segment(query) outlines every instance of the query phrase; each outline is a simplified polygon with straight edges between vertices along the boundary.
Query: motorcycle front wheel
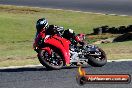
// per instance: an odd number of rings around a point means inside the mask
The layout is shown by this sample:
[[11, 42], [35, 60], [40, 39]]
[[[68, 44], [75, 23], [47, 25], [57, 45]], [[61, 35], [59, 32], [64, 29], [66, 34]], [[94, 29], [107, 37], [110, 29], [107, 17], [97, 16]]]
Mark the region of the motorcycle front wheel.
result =
[[52, 51], [50, 56], [49, 53], [45, 50], [40, 50], [38, 56], [38, 60], [39, 58], [40, 63], [48, 69], [57, 70], [62, 68], [64, 64], [64, 62], [60, 54], [56, 52], [53, 50]]

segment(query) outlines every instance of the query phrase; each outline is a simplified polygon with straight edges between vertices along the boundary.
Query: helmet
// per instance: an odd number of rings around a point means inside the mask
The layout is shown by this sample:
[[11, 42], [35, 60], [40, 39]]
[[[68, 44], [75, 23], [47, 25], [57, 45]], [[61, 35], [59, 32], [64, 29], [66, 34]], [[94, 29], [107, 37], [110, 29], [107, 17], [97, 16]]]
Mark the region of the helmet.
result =
[[43, 28], [47, 29], [48, 27], [48, 21], [44, 18], [42, 18], [38, 20], [36, 24], [36, 26], [37, 32], [43, 31], [42, 30]]

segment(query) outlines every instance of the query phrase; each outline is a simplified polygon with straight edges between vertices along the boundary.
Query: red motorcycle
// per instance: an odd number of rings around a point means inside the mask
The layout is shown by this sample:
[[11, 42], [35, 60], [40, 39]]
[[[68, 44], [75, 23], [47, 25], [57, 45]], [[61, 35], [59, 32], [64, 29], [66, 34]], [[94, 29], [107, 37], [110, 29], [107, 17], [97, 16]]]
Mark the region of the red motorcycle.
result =
[[[70, 64], [70, 66], [77, 66], [79, 62], [80, 63], [83, 65], [87, 65], [90, 64], [92, 66], [99, 67], [104, 66], [107, 62], [107, 60], [105, 52], [100, 48], [94, 45], [86, 44], [88, 45], [82, 46], [73, 44], [67, 39], [61, 36], [63, 35], [63, 34], [59, 32], [56, 34], [52, 35], [47, 38], [45, 38], [45, 35], [43, 40], [39, 39], [40, 40], [42, 41], [36, 43], [40, 43], [38, 45], [38, 55], [37, 55], [39, 60], [42, 65], [49, 69], [60, 69], [64, 66], [66, 66]], [[83, 40], [85, 36], [81, 34], [79, 34], [78, 37]], [[43, 34], [41, 33], [38, 35], [42, 36]]]

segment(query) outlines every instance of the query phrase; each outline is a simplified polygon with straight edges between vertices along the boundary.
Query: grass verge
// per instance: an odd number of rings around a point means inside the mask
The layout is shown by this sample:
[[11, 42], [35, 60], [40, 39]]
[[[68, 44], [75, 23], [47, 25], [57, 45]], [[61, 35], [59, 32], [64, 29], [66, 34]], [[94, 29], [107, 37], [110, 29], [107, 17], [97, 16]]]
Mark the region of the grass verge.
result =
[[[132, 22], [132, 17], [130, 16], [126, 16], [124, 17], [118, 16], [102, 15], [89, 13], [75, 12], [68, 11], [62, 10], [57, 10], [38, 8], [21, 7], [11, 6], [6, 6], [0, 5], [0, 66], [20, 65], [35, 64], [39, 64], [39, 63], [36, 57], [36, 53], [34, 52], [32, 48], [32, 44], [34, 39], [35, 31], [35, 24], [38, 19], [42, 17], [43, 17], [47, 18], [50, 24], [55, 24], [61, 26], [62, 26], [66, 29], [69, 28], [74, 29], [76, 33], [87, 33], [85, 34], [91, 33], [93, 28], [104, 25], [115, 26], [126, 25], [130, 25]], [[132, 41], [128, 41], [130, 42], [125, 42], [108, 44], [104, 44], [98, 45], [103, 48], [107, 54], [109, 60], [110, 59], [117, 59], [132, 58], [131, 52], [132, 54], [132, 49], [131, 44], [132, 46]]]

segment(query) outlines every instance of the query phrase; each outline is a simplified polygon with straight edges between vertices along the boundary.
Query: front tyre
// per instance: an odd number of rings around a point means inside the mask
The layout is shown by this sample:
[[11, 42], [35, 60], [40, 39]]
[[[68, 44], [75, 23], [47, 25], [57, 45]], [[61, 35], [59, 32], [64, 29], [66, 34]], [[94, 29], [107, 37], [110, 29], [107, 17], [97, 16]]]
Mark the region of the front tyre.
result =
[[101, 54], [102, 55], [97, 56], [99, 55], [95, 56], [97, 55], [89, 56], [88, 57], [88, 64], [90, 64], [92, 66], [96, 67], [100, 67], [104, 66], [107, 62], [107, 58], [105, 53], [100, 47], [99, 50]]
[[56, 52], [53, 50], [52, 49], [51, 55], [45, 50], [40, 50], [38, 56], [38, 60], [39, 58], [40, 63], [48, 69], [52, 69], [57, 70], [62, 68], [64, 64], [63, 60], [60, 54]]

